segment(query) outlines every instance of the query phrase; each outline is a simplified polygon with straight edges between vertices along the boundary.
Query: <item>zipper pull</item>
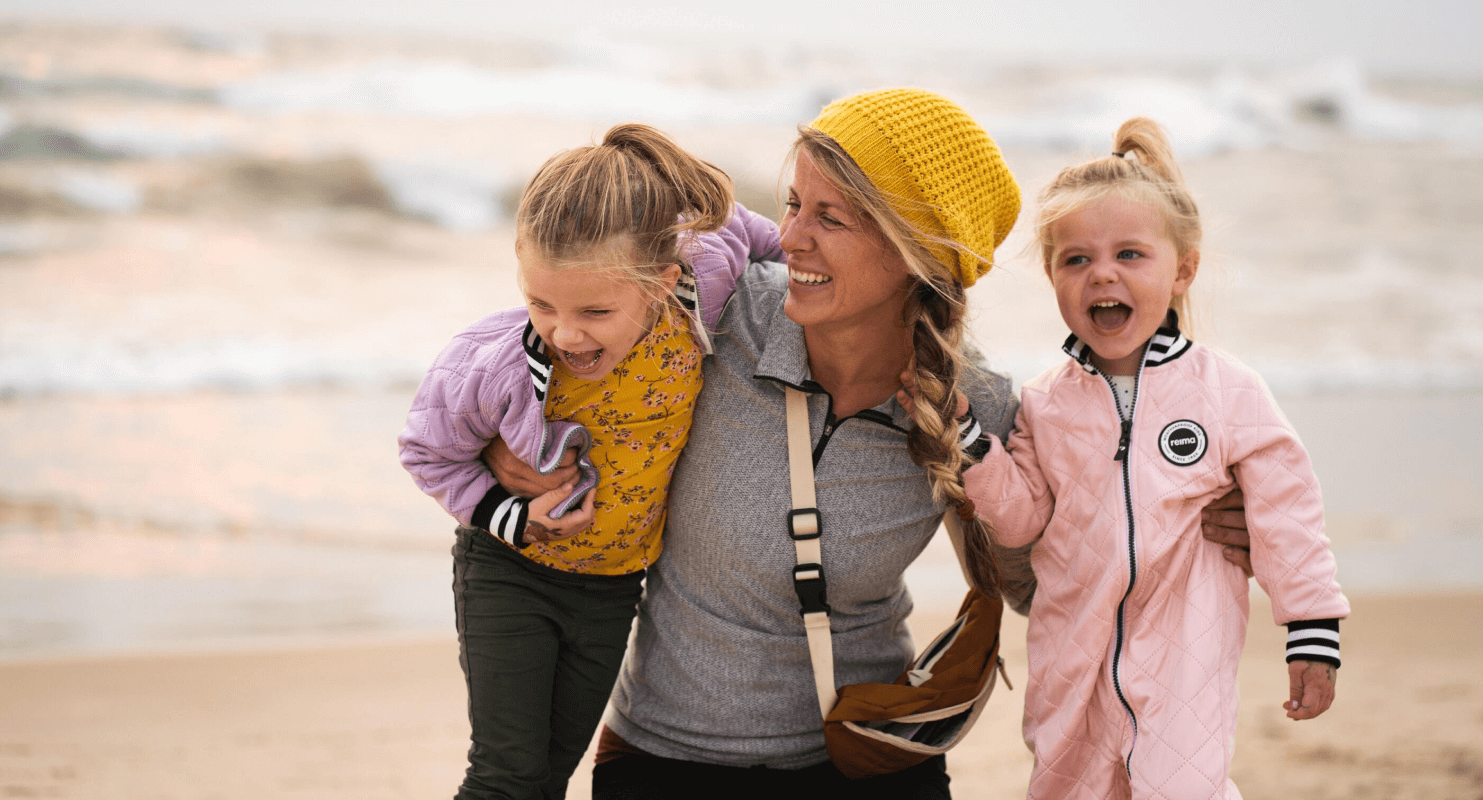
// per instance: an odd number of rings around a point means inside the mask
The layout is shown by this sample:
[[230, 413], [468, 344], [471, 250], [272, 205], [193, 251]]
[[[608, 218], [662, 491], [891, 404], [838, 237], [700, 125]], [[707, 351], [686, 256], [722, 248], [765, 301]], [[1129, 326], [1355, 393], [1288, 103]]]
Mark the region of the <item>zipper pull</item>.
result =
[[1117, 450], [1114, 456], [1114, 461], [1122, 461], [1126, 459], [1130, 442], [1130, 438], [1132, 426], [1132, 420], [1123, 420], [1121, 423], [1121, 435], [1119, 441]]

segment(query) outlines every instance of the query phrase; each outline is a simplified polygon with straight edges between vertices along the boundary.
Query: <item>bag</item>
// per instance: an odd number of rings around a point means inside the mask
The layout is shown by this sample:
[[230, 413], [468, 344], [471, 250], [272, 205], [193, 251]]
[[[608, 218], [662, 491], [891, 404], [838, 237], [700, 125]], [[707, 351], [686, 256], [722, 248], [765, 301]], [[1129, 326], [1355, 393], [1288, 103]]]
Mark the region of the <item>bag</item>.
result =
[[[798, 556], [793, 578], [801, 603], [824, 725], [827, 750], [835, 766], [850, 779], [890, 773], [914, 766], [959, 744], [976, 721], [1001, 674], [1010, 686], [999, 653], [999, 632], [1004, 602], [970, 587], [954, 622], [934, 639], [893, 683], [860, 683], [835, 689], [826, 590], [820, 557], [821, 517], [816, 506], [805, 394], [788, 387], [787, 398], [790, 473], [794, 507], [788, 517], [788, 528]], [[962, 535], [956, 514], [949, 511], [943, 518], [961, 561]]]

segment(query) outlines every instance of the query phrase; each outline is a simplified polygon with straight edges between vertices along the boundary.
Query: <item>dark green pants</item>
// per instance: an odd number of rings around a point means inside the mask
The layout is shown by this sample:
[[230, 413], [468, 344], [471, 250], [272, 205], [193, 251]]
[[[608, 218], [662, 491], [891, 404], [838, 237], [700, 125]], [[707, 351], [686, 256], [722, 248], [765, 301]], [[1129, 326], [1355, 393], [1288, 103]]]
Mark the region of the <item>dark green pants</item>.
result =
[[515, 800], [564, 797], [569, 779], [598, 726], [623, 657], [642, 584], [642, 573], [619, 576], [591, 576], [568, 573], [535, 564], [485, 531], [459, 527], [454, 548], [453, 588], [462, 667], [467, 681], [471, 735], [468, 770], [456, 798], [496, 798]]

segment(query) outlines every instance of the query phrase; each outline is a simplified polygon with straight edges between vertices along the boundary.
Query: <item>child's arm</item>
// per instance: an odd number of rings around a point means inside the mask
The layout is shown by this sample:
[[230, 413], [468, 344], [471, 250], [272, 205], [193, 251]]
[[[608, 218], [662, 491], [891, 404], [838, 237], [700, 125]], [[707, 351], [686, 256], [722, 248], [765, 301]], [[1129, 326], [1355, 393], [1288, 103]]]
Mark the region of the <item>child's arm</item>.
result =
[[[398, 438], [401, 462], [418, 485], [462, 525], [487, 530], [516, 547], [576, 533], [590, 523], [591, 492], [580, 506], [554, 520], [548, 515], [571, 496], [576, 484], [560, 487], [529, 501], [513, 494], [501, 486], [479, 458], [484, 447], [499, 435], [500, 423], [507, 415], [519, 413], [520, 387], [528, 380], [521, 362], [510, 368], [499, 368], [500, 358], [484, 358], [488, 353], [480, 348], [519, 347], [519, 342], [504, 342], [481, 323], [455, 339], [441, 354], [417, 391], [406, 425]], [[538, 403], [532, 396], [524, 402]]]
[[1290, 697], [1284, 704], [1291, 719], [1310, 719], [1324, 712], [1334, 700], [1333, 678], [1340, 664], [1339, 621], [1349, 614], [1349, 605], [1336, 580], [1336, 565], [1325, 534], [1321, 496], [1308, 454], [1259, 376], [1239, 373], [1224, 375], [1225, 427], [1232, 448], [1226, 458], [1243, 491], [1251, 541], [1251, 560], [1257, 581], [1271, 599], [1274, 621], [1288, 627], [1287, 659], [1290, 679]]
[[721, 229], [713, 232], [696, 234], [684, 246], [684, 251], [697, 275], [706, 275], [722, 270], [730, 274], [732, 282], [754, 261], [781, 261], [783, 257], [777, 225], [767, 218], [748, 209], [739, 202], [734, 204], [732, 215]]
[[1006, 444], [988, 433], [989, 447], [979, 463], [969, 468], [963, 476], [965, 490], [979, 517], [990, 524], [996, 544], [1013, 548], [1031, 544], [1040, 537], [1050, 520], [1054, 507], [1054, 499], [1037, 460], [1032, 429], [1022, 405], [1016, 417], [1016, 425]]
[[694, 273], [701, 321], [707, 331], [715, 331], [723, 310], [742, 274], [752, 261], [782, 261], [784, 256], [781, 248], [778, 228], [772, 221], [736, 203], [730, 218], [720, 231], [690, 235], [680, 243], [682, 250]]
[[[957, 397], [956, 413], [961, 447], [969, 457], [980, 461], [963, 473], [964, 488], [979, 517], [990, 523], [995, 544], [1010, 548], [1025, 546], [1039, 538], [1049, 520], [1054, 502], [1035, 459], [1033, 437], [1029, 435], [1023, 405], [1015, 415], [1016, 427], [1010, 434], [1011, 456], [995, 434], [984, 429], [974, 415], [969, 400], [959, 391]], [[911, 416], [917, 391], [913, 368], [909, 368], [901, 374], [902, 387], [896, 394], [897, 401]]]

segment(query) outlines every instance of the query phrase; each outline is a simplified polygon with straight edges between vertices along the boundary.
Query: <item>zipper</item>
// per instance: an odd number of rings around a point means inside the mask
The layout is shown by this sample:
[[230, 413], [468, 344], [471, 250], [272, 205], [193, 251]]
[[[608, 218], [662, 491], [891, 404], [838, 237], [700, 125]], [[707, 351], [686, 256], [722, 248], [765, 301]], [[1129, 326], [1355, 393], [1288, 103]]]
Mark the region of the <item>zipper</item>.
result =
[[1133, 506], [1131, 494], [1130, 443], [1134, 416], [1136, 409], [1143, 366], [1141, 360], [1138, 372], [1135, 376], [1132, 397], [1125, 417], [1118, 401], [1116, 388], [1110, 377], [1098, 371], [1108, 385], [1120, 422], [1120, 435], [1114, 460], [1121, 463], [1124, 502], [1127, 521], [1127, 535], [1129, 578], [1128, 585], [1118, 606], [1116, 621], [1116, 645], [1113, 656], [1112, 675], [1115, 691], [1133, 726], [1133, 744], [1130, 748], [1124, 764], [1126, 772], [1131, 780], [1131, 762], [1138, 735], [1138, 722], [1136, 714], [1126, 696], [1123, 689], [1120, 670], [1122, 654], [1126, 638], [1126, 607], [1137, 580], [1137, 557]]

